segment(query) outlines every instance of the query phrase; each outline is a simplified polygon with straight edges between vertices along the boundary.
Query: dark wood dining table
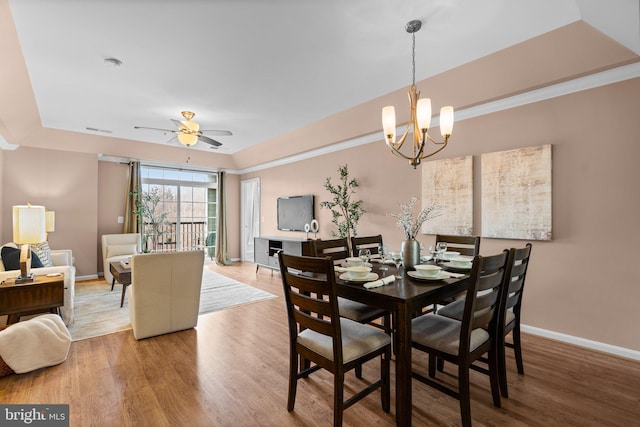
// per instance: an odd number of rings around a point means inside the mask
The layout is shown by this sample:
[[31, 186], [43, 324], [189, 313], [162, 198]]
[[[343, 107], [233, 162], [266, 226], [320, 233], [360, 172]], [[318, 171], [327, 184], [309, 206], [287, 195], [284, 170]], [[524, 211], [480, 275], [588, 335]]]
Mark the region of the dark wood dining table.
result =
[[[388, 285], [370, 289], [365, 288], [361, 283], [346, 282], [337, 276], [337, 282], [338, 294], [343, 297], [373, 306], [391, 310], [395, 316], [394, 334], [396, 364], [396, 426], [411, 426], [412, 412], [412, 376], [411, 372], [412, 362], [412, 334], [411, 323], [414, 312], [465, 291], [468, 285], [468, 275], [458, 278], [450, 278], [437, 281], [425, 281], [412, 278], [401, 269], [403, 277]], [[396, 268], [390, 265], [386, 271], [380, 271], [380, 264], [373, 263], [372, 271], [381, 277], [396, 274]]]

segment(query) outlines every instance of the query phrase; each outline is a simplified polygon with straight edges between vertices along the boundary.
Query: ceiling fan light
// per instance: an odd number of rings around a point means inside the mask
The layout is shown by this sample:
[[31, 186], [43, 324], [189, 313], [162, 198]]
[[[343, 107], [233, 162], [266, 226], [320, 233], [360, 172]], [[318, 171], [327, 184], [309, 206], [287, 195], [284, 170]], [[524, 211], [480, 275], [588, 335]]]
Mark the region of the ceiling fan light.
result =
[[193, 145], [197, 143], [198, 139], [197, 135], [193, 134], [183, 133], [179, 133], [177, 137], [180, 143], [188, 147]]
[[182, 121], [181, 123], [190, 131], [194, 132], [198, 132], [199, 130], [199, 124], [195, 122], [189, 121]]

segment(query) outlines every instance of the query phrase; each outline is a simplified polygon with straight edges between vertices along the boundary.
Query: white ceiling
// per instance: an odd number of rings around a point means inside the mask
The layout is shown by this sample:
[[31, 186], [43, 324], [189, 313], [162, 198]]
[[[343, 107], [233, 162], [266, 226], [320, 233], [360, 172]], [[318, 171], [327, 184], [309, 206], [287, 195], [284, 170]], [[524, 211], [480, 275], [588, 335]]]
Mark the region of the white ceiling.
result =
[[[172, 134], [134, 129], [135, 125], [171, 129], [170, 118], [180, 119], [180, 110], [192, 110], [202, 129], [229, 129], [234, 136], [214, 137], [225, 145], [218, 151], [231, 154], [411, 84], [411, 37], [403, 28], [410, 19], [422, 19], [424, 28], [416, 34], [416, 77], [418, 81], [581, 19], [640, 54], [638, 0], [482, 0], [267, 0], [9, 0], [41, 118], [43, 127], [96, 134], [86, 127], [110, 131], [97, 134], [164, 144], [171, 139]], [[119, 68], [103, 61], [112, 56], [124, 62]], [[200, 143], [195, 147], [208, 150], [210, 146]]]

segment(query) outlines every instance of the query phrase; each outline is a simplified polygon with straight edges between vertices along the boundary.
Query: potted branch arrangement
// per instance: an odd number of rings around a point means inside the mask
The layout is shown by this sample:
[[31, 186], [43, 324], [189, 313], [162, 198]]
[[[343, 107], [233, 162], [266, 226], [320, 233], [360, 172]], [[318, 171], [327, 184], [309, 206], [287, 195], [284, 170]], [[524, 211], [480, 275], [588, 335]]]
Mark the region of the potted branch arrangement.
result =
[[159, 187], [153, 187], [148, 191], [144, 191], [140, 192], [136, 191], [131, 193], [135, 201], [135, 208], [134, 213], [137, 217], [141, 232], [142, 251], [146, 253], [157, 249], [160, 238], [164, 233], [164, 227], [170, 224], [167, 219], [167, 213], [160, 210], [158, 206], [161, 200]]
[[335, 185], [331, 182], [331, 177], [327, 177], [325, 182], [324, 187], [332, 196], [331, 201], [324, 201], [319, 204], [321, 208], [330, 209], [332, 214], [332, 222], [337, 228], [337, 232], [332, 231], [333, 237], [347, 238], [347, 243], [350, 249], [351, 241], [351, 237], [356, 236], [356, 227], [362, 215], [366, 212], [362, 207], [362, 200], [352, 200], [355, 191], [359, 186], [357, 179], [349, 177], [348, 167], [346, 164], [338, 167], [339, 179], [339, 183]]
[[420, 243], [415, 239], [425, 221], [432, 219], [442, 214], [441, 206], [433, 204], [422, 209], [416, 217], [413, 216], [413, 210], [418, 201], [417, 197], [413, 197], [407, 204], [400, 203], [401, 213], [392, 213], [389, 215], [396, 219], [396, 223], [397, 227], [403, 230], [405, 239], [403, 240], [401, 249], [403, 256], [403, 264], [406, 269], [413, 269], [414, 266], [420, 263]]

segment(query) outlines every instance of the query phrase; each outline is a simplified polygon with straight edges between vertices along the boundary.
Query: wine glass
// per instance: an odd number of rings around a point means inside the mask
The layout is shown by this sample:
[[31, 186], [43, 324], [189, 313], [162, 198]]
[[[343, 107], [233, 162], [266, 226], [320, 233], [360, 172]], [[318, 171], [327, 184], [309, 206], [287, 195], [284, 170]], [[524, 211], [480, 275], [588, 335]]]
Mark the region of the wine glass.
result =
[[388, 260], [389, 256], [389, 251], [388, 246], [383, 245], [379, 245], [378, 248], [378, 252], [381, 258], [381, 264], [379, 268], [379, 270], [383, 271], [387, 271], [389, 269], [388, 268], [385, 263]]
[[359, 258], [364, 262], [362, 263], [366, 264], [368, 263], [371, 256], [371, 252], [370, 249], [359, 249]]
[[432, 246], [434, 245], [430, 246], [429, 247], [429, 252], [431, 256], [434, 263], [435, 264], [437, 264], [437, 257], [438, 253], [437, 246]]
[[390, 252], [391, 258], [395, 265], [397, 270], [396, 277], [396, 279], [402, 279], [402, 275], [400, 273], [400, 266], [402, 261], [403, 255], [402, 257], [402, 252]]
[[439, 258], [443, 259], [444, 254], [447, 250], [447, 243], [445, 242], [438, 242], [436, 246], [437, 253], [439, 254]]

